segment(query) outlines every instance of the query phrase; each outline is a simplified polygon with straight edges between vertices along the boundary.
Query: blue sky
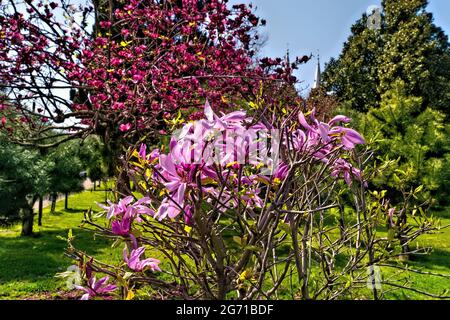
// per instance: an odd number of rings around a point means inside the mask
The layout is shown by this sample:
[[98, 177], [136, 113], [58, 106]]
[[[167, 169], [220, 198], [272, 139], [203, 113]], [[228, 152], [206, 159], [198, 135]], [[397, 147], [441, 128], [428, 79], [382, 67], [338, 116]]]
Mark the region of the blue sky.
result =
[[[307, 54], [320, 52], [322, 70], [324, 64], [331, 57], [335, 57], [340, 53], [343, 44], [349, 35], [351, 25], [372, 5], [380, 5], [381, 0], [233, 0], [229, 3], [252, 3], [257, 6], [256, 14], [267, 20], [267, 26], [263, 29], [268, 37], [268, 41], [262, 51], [262, 56], [284, 56], [288, 46], [292, 56]], [[433, 13], [436, 24], [444, 29], [446, 33], [450, 35], [450, 0], [429, 0], [428, 11]], [[314, 61], [302, 66], [297, 75], [303, 82], [299, 88], [307, 88], [311, 86], [313, 81], [316, 62]]]

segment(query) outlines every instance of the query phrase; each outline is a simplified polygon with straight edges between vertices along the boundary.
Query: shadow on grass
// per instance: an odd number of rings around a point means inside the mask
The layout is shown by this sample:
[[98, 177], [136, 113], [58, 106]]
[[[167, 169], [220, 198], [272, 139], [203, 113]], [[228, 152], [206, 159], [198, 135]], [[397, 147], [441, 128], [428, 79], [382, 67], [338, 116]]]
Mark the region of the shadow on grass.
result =
[[[68, 228], [59, 230], [38, 232], [34, 237], [4, 237], [0, 238], [0, 284], [4, 284], [12, 281], [28, 281], [32, 282], [42, 278], [53, 278], [55, 274], [66, 270], [69, 265], [73, 264], [73, 261], [64, 255], [67, 244], [64, 240], [58, 238], [58, 236], [67, 237]], [[74, 245], [90, 255], [99, 255], [103, 249], [110, 247], [112, 241], [98, 236], [94, 237], [94, 233], [78, 228], [73, 228], [73, 233], [75, 236]]]
[[[64, 209], [64, 212], [67, 213], [79, 213], [80, 211], [80, 209], [72, 208], [71, 208]], [[62, 212], [61, 213], [62, 215]]]
[[410, 262], [416, 266], [425, 267], [439, 267], [450, 268], [450, 251], [444, 250], [437, 248], [433, 248], [433, 251], [428, 255], [414, 255]]

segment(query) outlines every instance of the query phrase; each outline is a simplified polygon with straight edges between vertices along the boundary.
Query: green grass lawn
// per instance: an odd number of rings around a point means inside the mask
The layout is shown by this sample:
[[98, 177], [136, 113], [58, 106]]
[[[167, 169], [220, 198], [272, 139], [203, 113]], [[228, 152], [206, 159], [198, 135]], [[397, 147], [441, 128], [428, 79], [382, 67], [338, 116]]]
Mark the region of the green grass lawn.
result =
[[[55, 214], [50, 214], [48, 207], [44, 209], [42, 228], [35, 224], [36, 237], [20, 237], [20, 224], [9, 228], [0, 228], [0, 299], [46, 299], [68, 297], [64, 292], [66, 288], [64, 280], [54, 277], [56, 273], [66, 271], [69, 266], [73, 264], [72, 260], [63, 255], [68, 244], [63, 240], [58, 239], [58, 236], [66, 237], [71, 228], [75, 237], [74, 245], [101, 260], [108, 262], [118, 261], [121, 257], [121, 249], [111, 250], [111, 241], [79, 227], [83, 217], [83, 212], [91, 207], [95, 211], [99, 210], [95, 202], [103, 202], [105, 198], [105, 191], [86, 191], [72, 196], [69, 200], [69, 210], [64, 210], [64, 201], [58, 201]], [[432, 255], [417, 257], [407, 263], [412, 267], [430, 272], [450, 274], [450, 227], [436, 234], [423, 236], [418, 243], [422, 246], [430, 246], [434, 248]], [[403, 277], [409, 278], [409, 285], [417, 289], [429, 291], [438, 294], [446, 289], [450, 289], [450, 279], [416, 274], [411, 274]], [[416, 293], [397, 291], [387, 294], [390, 299], [420, 299], [427, 298]], [[442, 218], [442, 225], [450, 225], [450, 209], [434, 214]], [[381, 269], [385, 277], [392, 273], [385, 269]]]
[[[422, 235], [417, 242], [420, 247], [432, 247], [433, 251], [430, 255], [418, 256], [407, 263], [412, 268], [428, 272], [450, 275], [450, 227], [441, 230], [433, 234]], [[444, 290], [449, 290], [446, 295], [450, 297], [450, 279], [441, 277], [409, 273], [403, 277], [408, 278], [410, 282], [409, 286], [413, 288], [430, 292], [437, 294], [442, 294]], [[400, 292], [389, 293], [389, 297], [395, 299], [419, 299], [424, 298], [423, 295], [411, 292]], [[442, 227], [450, 225], [450, 207], [446, 210], [433, 213], [435, 216], [440, 218]]]
[[105, 191], [86, 191], [69, 197], [69, 210], [64, 210], [64, 201], [58, 201], [55, 214], [50, 214], [48, 207], [44, 209], [41, 227], [37, 226], [37, 219], [34, 228], [36, 237], [20, 237], [20, 225], [16, 225], [10, 228], [0, 228], [0, 299], [13, 299], [31, 297], [37, 298], [48, 297], [48, 293], [54, 293], [50, 296], [58, 297], [58, 292], [65, 289], [65, 281], [54, 277], [56, 273], [65, 271], [74, 262], [63, 254], [68, 244], [57, 236], [66, 237], [70, 228], [76, 238], [74, 243], [78, 248], [103, 260], [108, 261], [119, 259], [120, 253], [116, 250], [110, 250], [111, 241], [78, 227], [83, 219], [83, 212], [91, 206], [94, 211], [98, 211], [95, 201], [102, 202], [105, 198]]

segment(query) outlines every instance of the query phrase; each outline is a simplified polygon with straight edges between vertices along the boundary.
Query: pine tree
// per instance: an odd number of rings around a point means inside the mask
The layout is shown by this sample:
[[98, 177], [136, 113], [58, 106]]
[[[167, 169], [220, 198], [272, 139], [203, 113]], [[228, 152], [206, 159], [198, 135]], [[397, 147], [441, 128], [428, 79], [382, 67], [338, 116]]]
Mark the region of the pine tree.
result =
[[340, 100], [346, 102], [350, 108], [360, 111], [367, 111], [369, 107], [377, 105], [379, 98], [379, 94], [377, 90], [378, 78], [378, 74], [376, 66], [377, 58], [381, 47], [381, 38], [377, 30], [367, 28], [368, 17], [365, 13], [362, 18], [353, 25], [351, 30], [352, 34], [344, 45], [343, 51], [338, 59], [331, 59], [326, 65], [322, 77], [324, 85], [327, 91], [333, 91]]
[[378, 161], [382, 162], [388, 159], [397, 160], [397, 165], [385, 170], [374, 183], [378, 188], [389, 190], [392, 197], [399, 196], [398, 191], [423, 186], [425, 191], [429, 196], [438, 200], [440, 204], [445, 204], [448, 200], [449, 191], [447, 187], [450, 182], [450, 145], [448, 138], [450, 131], [450, 126], [444, 122], [445, 117], [443, 113], [426, 107], [421, 113], [417, 111], [423, 103], [422, 98], [407, 95], [407, 86], [401, 81], [397, 81], [382, 97], [380, 107], [372, 109], [363, 119], [360, 126], [365, 136], [374, 138], [376, 142]]
[[450, 49], [447, 37], [442, 29], [433, 24], [433, 16], [425, 10], [428, 3], [426, 0], [384, 0], [382, 4], [383, 10], [382, 19], [379, 31], [368, 27], [366, 14], [352, 28], [352, 33], [338, 59], [330, 61], [326, 66], [323, 77], [326, 89], [335, 91], [337, 96], [352, 109], [365, 112], [371, 107], [378, 107], [381, 95], [389, 91], [398, 80], [403, 81], [408, 95], [422, 98], [422, 102], [419, 112], [430, 106], [435, 109], [443, 111], [448, 117], [450, 100]]
[[377, 66], [379, 82], [378, 90], [381, 95], [389, 90], [395, 82], [401, 79], [404, 83], [407, 93], [413, 96], [422, 97], [421, 111], [429, 106], [448, 113], [450, 81], [450, 54], [448, 38], [441, 29], [433, 25], [433, 15], [425, 11], [428, 1], [424, 0], [383, 0], [384, 16], [383, 49], [377, 59]]

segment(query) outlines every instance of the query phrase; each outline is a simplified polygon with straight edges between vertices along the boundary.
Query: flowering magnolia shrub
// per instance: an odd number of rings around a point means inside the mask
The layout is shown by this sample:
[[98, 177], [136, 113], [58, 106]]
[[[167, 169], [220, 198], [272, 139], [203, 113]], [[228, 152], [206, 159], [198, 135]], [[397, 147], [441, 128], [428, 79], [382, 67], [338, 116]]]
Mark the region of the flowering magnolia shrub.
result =
[[[150, 150], [143, 144], [126, 156], [125, 165], [135, 188], [135, 193], [104, 206], [107, 224], [87, 215], [84, 223], [105, 235], [116, 239], [115, 245], [123, 244], [123, 262], [117, 266], [107, 265], [77, 250], [70, 242], [69, 253], [78, 260], [87, 280], [84, 298], [115, 296], [129, 299], [135, 296], [164, 299], [180, 298], [191, 299], [266, 299], [280, 297], [310, 299], [334, 299], [352, 296], [356, 287], [374, 279], [374, 274], [365, 272], [375, 264], [389, 260], [397, 254], [395, 237], [377, 237], [374, 229], [396, 219], [396, 215], [383, 194], [367, 194], [367, 175], [361, 170], [362, 156], [358, 156], [357, 147], [365, 142], [360, 134], [347, 126], [350, 119], [339, 115], [326, 123], [316, 120], [314, 112], [287, 118], [282, 128], [277, 128], [264, 119], [258, 121], [241, 111], [218, 115], [206, 104], [203, 119], [186, 124], [172, 136], [168, 147]], [[345, 193], [355, 198], [354, 217], [343, 212], [341, 198]], [[419, 228], [410, 227], [414, 237], [433, 228], [424, 221]], [[366, 291], [376, 299], [383, 294], [375, 284]], [[93, 277], [93, 271], [108, 275], [100, 284]], [[96, 285], [104, 291], [90, 290]]]

